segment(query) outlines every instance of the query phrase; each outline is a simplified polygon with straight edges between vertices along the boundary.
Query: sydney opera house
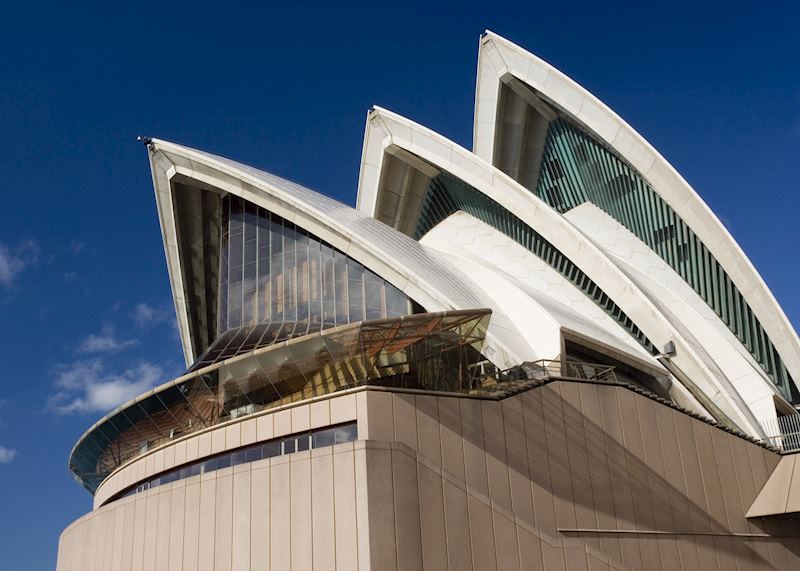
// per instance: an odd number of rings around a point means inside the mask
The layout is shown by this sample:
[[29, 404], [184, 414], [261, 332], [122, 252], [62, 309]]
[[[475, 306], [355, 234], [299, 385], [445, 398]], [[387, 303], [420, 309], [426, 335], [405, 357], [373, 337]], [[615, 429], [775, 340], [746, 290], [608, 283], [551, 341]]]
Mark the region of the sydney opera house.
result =
[[82, 435], [68, 459], [73, 477], [94, 496], [93, 510], [66, 528], [59, 541], [58, 570], [401, 570], [800, 569], [800, 467], [793, 452], [800, 449], [800, 339], [745, 253], [696, 192], [656, 150], [614, 112], [559, 70], [490, 31], [480, 37], [472, 151], [390, 111], [375, 106], [367, 115], [355, 208], [267, 172], [192, 148], [145, 138], [187, 372], [107, 414]]

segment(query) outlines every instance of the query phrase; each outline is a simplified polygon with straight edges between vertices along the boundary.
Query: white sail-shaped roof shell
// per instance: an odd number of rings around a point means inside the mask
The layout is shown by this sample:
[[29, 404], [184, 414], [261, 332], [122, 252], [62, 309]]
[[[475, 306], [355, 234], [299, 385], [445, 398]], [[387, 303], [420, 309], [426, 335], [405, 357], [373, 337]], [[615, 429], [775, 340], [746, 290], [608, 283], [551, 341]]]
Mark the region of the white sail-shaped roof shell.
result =
[[[496, 310], [496, 303], [453, 264], [440, 254], [357, 210], [302, 186], [258, 169], [187, 147], [155, 139], [150, 144], [150, 155], [159, 215], [181, 339], [187, 366], [196, 359], [191, 336], [190, 318], [176, 230], [176, 216], [170, 181], [177, 176], [233, 194], [275, 213], [312, 233], [370, 269], [394, 285], [429, 311], [485, 307]], [[502, 312], [495, 311], [487, 335], [487, 352], [499, 366], [505, 367], [520, 363], [527, 347], [518, 331]]]
[[[685, 179], [638, 133], [612, 110], [574, 81], [541, 59], [488, 30], [480, 42], [474, 118], [473, 151], [489, 163], [497, 158], [500, 87], [517, 83], [528, 87], [540, 98], [563, 112], [634, 168], [689, 227], [722, 267], [747, 303], [793, 378], [800, 379], [800, 339], [780, 306], [755, 268], [725, 227]], [[783, 398], [759, 365], [719, 318], [700, 306], [704, 302], [689, 288], [679, 296], [684, 307], [678, 311], [685, 326], [693, 331], [706, 330], [705, 334], [697, 336], [729, 378], [736, 380], [745, 399], [761, 419], [774, 415], [775, 401], [782, 402]], [[657, 259], [629, 258], [645, 244], [633, 238], [626, 247], [619, 247], [619, 229], [608, 215], [583, 205], [564, 215], [614, 259], [627, 259], [628, 272], [659, 273], [667, 280], [682, 279]], [[653, 289], [647, 295], [661, 303], [675, 302], [666, 295], [660, 295]]]
[[[365, 134], [356, 210], [292, 182], [224, 158], [160, 140], [151, 140], [149, 147], [160, 220], [180, 332], [187, 364], [198, 358], [177, 233], [173, 181], [185, 181], [241, 197], [309, 231], [381, 276], [429, 311], [486, 307], [493, 310], [486, 346], [487, 356], [499, 366], [510, 366], [526, 360], [563, 357], [564, 340], [570, 336], [592, 342], [625, 361], [673, 382], [672, 397], [686, 407], [727, 420], [754, 436], [763, 436], [759, 420], [775, 415], [775, 406], [789, 406], [747, 349], [691, 288], [670, 268], [606, 214], [586, 203], [562, 215], [524, 186], [494, 166], [500, 89], [504, 83], [523, 84], [575, 121], [637, 170], [693, 231], [721, 264], [758, 318], [791, 375], [800, 379], [800, 340], [752, 264], [710, 210], [684, 180], [643, 138], [596, 98], [543, 61], [489, 31], [481, 38], [476, 95], [473, 153], [390, 111], [377, 108], [369, 114]], [[550, 243], [603, 291], [657, 349], [675, 345], [675, 355], [652, 355], [572, 283], [499, 230], [460, 211], [440, 221], [417, 241], [411, 237], [409, 214], [425, 195], [426, 183], [439, 173], [448, 173], [503, 207]]]
[[[697, 339], [693, 332], [694, 323], [681, 318], [615, 262], [613, 256], [601, 248], [572, 222], [540, 200], [537, 196], [483, 159], [432, 131], [385, 109], [376, 108], [369, 114], [362, 159], [358, 206], [365, 213], [378, 216], [381, 193], [398, 192], [396, 188], [387, 191], [387, 163], [395, 156], [406, 157], [423, 162], [433, 169], [449, 173], [473, 187], [504, 207], [554, 245], [591, 278], [634, 322], [659, 348], [674, 342], [677, 352], [669, 361], [673, 373], [679, 372], [680, 382], [675, 384], [675, 399], [691, 400], [689, 385], [697, 396], [699, 390], [705, 406], [709, 405], [751, 434], [762, 435], [759, 418], [775, 414], [774, 398], [780, 398], [768, 379], [750, 367], [750, 376], [730, 377], [720, 365], [720, 353]], [[452, 241], [422, 238], [422, 244], [453, 254]], [[528, 317], [519, 309], [509, 318], [523, 323]], [[495, 271], [503, 273], [502, 256], [498, 256]], [[617, 326], [617, 334], [623, 331]]]

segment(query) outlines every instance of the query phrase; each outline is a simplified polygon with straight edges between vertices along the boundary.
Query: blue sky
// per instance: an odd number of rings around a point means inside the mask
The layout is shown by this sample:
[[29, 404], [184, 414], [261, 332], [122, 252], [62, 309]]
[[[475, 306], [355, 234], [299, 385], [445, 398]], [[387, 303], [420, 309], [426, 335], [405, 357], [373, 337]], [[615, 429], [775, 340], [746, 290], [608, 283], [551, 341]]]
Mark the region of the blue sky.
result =
[[4, 6], [0, 27], [0, 319], [0, 547], [7, 569], [53, 569], [59, 530], [90, 509], [90, 496], [68, 477], [67, 455], [82, 432], [116, 403], [183, 371], [145, 150], [134, 139], [141, 134], [174, 140], [261, 167], [352, 204], [355, 197], [365, 113], [373, 103], [397, 111], [470, 147], [478, 35], [487, 27], [545, 58], [599, 96], [651, 141], [696, 188], [749, 255], [797, 328], [800, 323], [797, 166], [800, 162], [800, 62], [797, 57], [796, 26], [800, 12], [789, 3], [672, 3], [530, 3], [480, 8], [468, 4], [373, 4], [298, 8], [243, 1], [229, 4], [69, 3], [28, 2]]

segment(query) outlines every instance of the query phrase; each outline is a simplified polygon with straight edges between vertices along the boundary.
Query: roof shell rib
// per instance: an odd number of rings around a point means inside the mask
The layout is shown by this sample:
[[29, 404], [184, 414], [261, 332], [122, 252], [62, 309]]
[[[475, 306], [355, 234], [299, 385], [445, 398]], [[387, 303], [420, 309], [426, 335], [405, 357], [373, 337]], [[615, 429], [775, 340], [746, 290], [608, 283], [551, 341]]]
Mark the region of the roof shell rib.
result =
[[686, 180], [636, 131], [608, 107], [570, 78], [544, 61], [488, 30], [480, 41], [476, 92], [473, 147], [476, 154], [489, 162], [493, 161], [497, 152], [500, 90], [503, 84], [521, 83], [576, 122], [635, 169], [679, 217], [683, 220], [721, 266], [746, 301], [792, 377], [800, 380], [800, 339], [782, 309], [753, 265], [727, 230]]
[[[186, 364], [190, 365], [198, 357], [192, 343], [189, 311], [176, 230], [176, 213], [170, 181], [178, 176], [233, 194], [264, 208], [309, 231], [381, 276], [429, 311], [440, 311], [486, 307], [493, 310], [492, 300], [472, 285], [468, 277], [441, 255], [371, 217], [339, 202], [300, 185], [252, 167], [194, 149], [160, 140], [153, 139], [148, 147], [170, 280]], [[520, 347], [514, 345], [519, 335], [516, 329], [504, 315], [497, 314], [492, 317], [486, 341], [486, 353], [500, 366], [510, 366], [519, 362]]]
[[[385, 109], [376, 107], [368, 116], [359, 182], [358, 209], [377, 217], [381, 190], [387, 187], [387, 163], [395, 156], [411, 156], [435, 169], [448, 172], [498, 203], [548, 240], [591, 278], [634, 322], [659, 348], [672, 341], [677, 345], [677, 354], [671, 361], [671, 372], [679, 377], [678, 391], [694, 385], [694, 395], [698, 389], [705, 398], [704, 406], [716, 408], [715, 415], [721, 413], [751, 435], [761, 435], [762, 429], [740, 391], [748, 387], [738, 386], [722, 372], [714, 359], [694, 337], [690, 328], [648, 297], [646, 292], [611, 260], [608, 255], [569, 221], [527, 189], [481, 158], [436, 133]], [[759, 388], [771, 396], [776, 391], [765, 382]], [[684, 392], [681, 398], [691, 398]]]

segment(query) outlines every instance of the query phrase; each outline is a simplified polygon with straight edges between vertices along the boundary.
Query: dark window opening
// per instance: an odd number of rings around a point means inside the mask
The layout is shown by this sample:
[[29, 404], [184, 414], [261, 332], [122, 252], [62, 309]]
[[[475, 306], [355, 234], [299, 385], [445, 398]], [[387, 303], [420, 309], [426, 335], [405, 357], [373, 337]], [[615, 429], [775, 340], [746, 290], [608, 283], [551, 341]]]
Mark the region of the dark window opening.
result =
[[343, 424], [286, 436], [233, 450], [174, 469], [140, 483], [114, 496], [107, 503], [166, 484], [194, 476], [242, 464], [292, 453], [350, 442], [357, 440], [357, 422]]

